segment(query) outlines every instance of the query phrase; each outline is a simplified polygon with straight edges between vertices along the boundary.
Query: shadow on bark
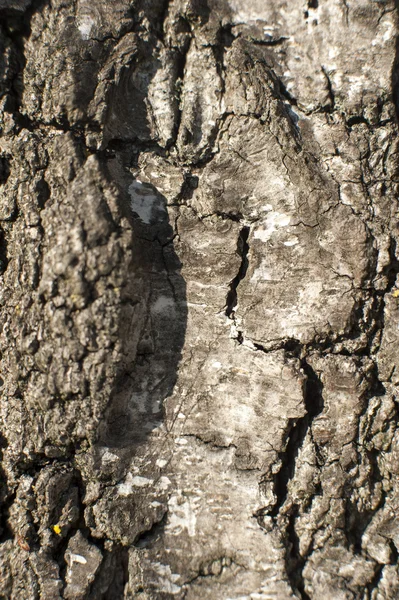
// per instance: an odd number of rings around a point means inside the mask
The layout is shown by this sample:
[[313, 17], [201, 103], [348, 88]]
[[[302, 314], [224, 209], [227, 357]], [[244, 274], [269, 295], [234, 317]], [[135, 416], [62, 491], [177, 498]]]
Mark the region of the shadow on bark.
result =
[[177, 372], [185, 337], [187, 316], [186, 285], [181, 273], [181, 264], [173, 246], [174, 231], [169, 221], [165, 197], [153, 186], [137, 178], [131, 182], [128, 189], [131, 196], [132, 224], [132, 260], [129, 270], [132, 279], [129, 286], [131, 294], [121, 312], [120, 330], [124, 357], [124, 369], [114, 388], [105, 420], [100, 429], [100, 443], [113, 447], [135, 446], [144, 442], [150, 432], [161, 425], [163, 418], [163, 404], [166, 398], [172, 394], [177, 378]]
[[116, 381], [105, 417], [99, 428], [98, 445], [135, 451], [138, 445], [143, 444], [150, 433], [162, 424], [164, 400], [173, 393], [185, 337], [187, 317], [186, 285], [181, 273], [182, 266], [174, 248], [175, 229], [169, 218], [166, 198], [157, 188], [140, 178], [139, 155], [148, 152], [165, 157], [165, 150], [155, 141], [150, 124], [152, 119], [147, 100], [151, 83], [162, 63], [148, 51], [150, 59], [132, 62], [115, 85], [109, 90], [106, 122], [104, 127], [106, 147], [99, 154], [106, 177], [119, 189], [121, 207], [132, 228], [131, 261], [126, 289], [130, 292], [124, 294], [120, 323], [120, 338], [122, 349], [122, 371]]

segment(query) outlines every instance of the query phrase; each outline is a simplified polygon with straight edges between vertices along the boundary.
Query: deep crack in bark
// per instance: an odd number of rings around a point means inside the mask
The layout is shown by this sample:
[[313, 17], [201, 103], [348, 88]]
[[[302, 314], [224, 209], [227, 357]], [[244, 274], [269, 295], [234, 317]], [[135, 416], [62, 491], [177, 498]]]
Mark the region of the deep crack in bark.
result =
[[287, 498], [289, 483], [294, 476], [297, 456], [303, 444], [308, 431], [311, 427], [313, 420], [323, 411], [324, 403], [322, 393], [323, 386], [320, 380], [305, 358], [301, 362], [301, 366], [307, 377], [304, 387], [304, 401], [306, 412], [305, 416], [297, 420], [290, 431], [286, 447], [280, 458], [282, 462], [281, 468], [275, 477], [274, 489], [277, 499], [272, 511], [270, 512], [271, 516], [276, 517], [279, 513]]
[[237, 289], [239, 284], [245, 277], [248, 266], [248, 257], [249, 248], [248, 239], [250, 231], [250, 226], [244, 226], [240, 232], [237, 244], [237, 253], [241, 258], [241, 262], [238, 273], [231, 282], [229, 291], [226, 298], [226, 306], [225, 313], [227, 317], [234, 319], [234, 314], [237, 303]]
[[[269, 514], [276, 520], [287, 500], [289, 485], [295, 474], [296, 462], [299, 452], [303, 445], [308, 432], [311, 428], [313, 420], [323, 411], [324, 405], [322, 392], [323, 386], [319, 378], [304, 357], [301, 361], [301, 366], [307, 377], [304, 387], [304, 399], [306, 414], [294, 424], [289, 434], [288, 442], [284, 451], [280, 456], [282, 463], [281, 467], [274, 480], [274, 491], [276, 495], [276, 502]], [[289, 507], [286, 534], [288, 540], [286, 552], [286, 571], [293, 590], [297, 590], [303, 600], [308, 600], [309, 597], [304, 590], [304, 582], [302, 573], [306, 559], [300, 554], [299, 545], [299, 538], [295, 529], [295, 523], [299, 508], [294, 504]]]

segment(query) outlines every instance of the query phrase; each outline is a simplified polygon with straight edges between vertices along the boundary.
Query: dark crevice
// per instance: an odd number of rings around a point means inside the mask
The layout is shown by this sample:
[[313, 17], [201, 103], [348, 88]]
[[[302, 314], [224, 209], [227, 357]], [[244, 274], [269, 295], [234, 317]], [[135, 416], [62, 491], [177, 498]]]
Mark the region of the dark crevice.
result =
[[303, 570], [306, 560], [307, 559], [300, 554], [300, 549], [299, 544], [300, 540], [295, 528], [295, 522], [298, 515], [298, 506], [294, 505], [288, 517], [288, 523], [286, 531], [287, 538], [286, 543], [286, 553], [285, 557], [287, 574], [292, 590], [299, 593], [301, 600], [310, 600], [310, 596], [305, 592], [305, 584], [303, 576]]
[[298, 358], [300, 358], [303, 348], [302, 349], [302, 344], [298, 340], [294, 338], [290, 338], [285, 341], [284, 345], [284, 349], [286, 353], [288, 356], [292, 356]]
[[383, 271], [383, 275], [387, 276], [388, 281], [386, 289], [386, 292], [390, 292], [393, 288], [395, 284], [397, 277], [399, 273], [399, 262], [396, 257], [397, 243], [395, 239], [391, 235], [389, 251], [390, 261]]
[[224, 67], [224, 53], [226, 48], [230, 48], [236, 38], [233, 32], [233, 25], [230, 23], [222, 26], [218, 33], [218, 38], [220, 45], [222, 53], [221, 59], [221, 66]]
[[242, 213], [238, 212], [229, 212], [215, 211], [215, 212], [208, 214], [200, 216], [200, 220], [203, 220], [214, 216], [219, 217], [223, 220], [230, 220], [234, 222], [241, 222], [243, 218], [243, 217]]
[[269, 46], [277, 46], [282, 44], [290, 38], [282, 36], [281, 37], [273, 39], [264, 39], [266, 40], [253, 39], [252, 42], [254, 45]]
[[345, 15], [345, 20], [347, 27], [349, 24], [349, 7], [347, 3], [347, 0], [342, 0], [343, 2], [344, 11]]
[[161, 519], [152, 524], [152, 525], [149, 529], [142, 532], [135, 538], [133, 545], [137, 548], [146, 548], [152, 545], [158, 537], [159, 537], [163, 534], [167, 520], [168, 511], [166, 509]]
[[237, 445], [233, 443], [223, 444], [217, 442], [214, 436], [210, 435], [208, 440], [206, 434], [201, 436], [202, 435], [192, 433], [182, 434], [182, 437], [194, 439], [202, 444], [206, 445], [210, 447], [215, 450], [227, 450], [231, 448], [237, 449]]
[[105, 152], [105, 150], [87, 146], [85, 137], [86, 131], [99, 132], [99, 125], [93, 119], [85, 119], [85, 123], [77, 122], [71, 125], [65, 116], [61, 115], [55, 119], [46, 121], [38, 119], [33, 119], [20, 111], [19, 104], [16, 104], [15, 98], [10, 103], [10, 95], [5, 108], [6, 112], [13, 113], [15, 124], [15, 133], [17, 134], [25, 129], [32, 133], [38, 133], [54, 130], [64, 133], [69, 133], [73, 135], [77, 143], [84, 147], [88, 152], [100, 154]]
[[169, 14], [170, 0], [165, 0], [165, 1], [159, 21], [159, 30], [158, 34], [161, 41], [164, 41], [166, 32], [165, 31], [165, 23], [167, 19]]
[[248, 266], [248, 256], [249, 248], [248, 239], [250, 231], [250, 227], [244, 226], [240, 232], [237, 245], [237, 253], [241, 258], [241, 263], [237, 275], [231, 282], [229, 291], [226, 298], [226, 306], [225, 313], [227, 317], [234, 318], [234, 310], [237, 304], [237, 289], [239, 284], [245, 277]]
[[25, 120], [20, 111], [23, 87], [22, 78], [22, 74], [26, 64], [24, 49], [25, 40], [29, 38], [31, 33], [31, 20], [35, 13], [40, 11], [46, 4], [48, 0], [34, 0], [24, 11], [8, 9], [0, 11], [0, 20], [6, 31], [7, 35], [13, 44], [13, 56], [15, 67], [15, 72], [8, 91], [7, 106], [6, 110], [14, 113], [14, 117], [18, 125], [19, 119]]
[[369, 127], [369, 123], [366, 118], [362, 115], [354, 115], [356, 116], [349, 117], [346, 121], [346, 125], [350, 128], [351, 128], [355, 125], [361, 124], [365, 124]]
[[[99, 570], [96, 574], [96, 578], [91, 586], [89, 596], [90, 600], [119, 600], [125, 597], [124, 591], [129, 580], [129, 570], [128, 549], [116, 544], [111, 551], [105, 551], [104, 558]], [[104, 592], [104, 580], [110, 583]], [[110, 570], [112, 570], [112, 580], [110, 577]]]
[[333, 112], [335, 109], [335, 96], [330, 78], [328, 74], [326, 69], [322, 66], [321, 69], [326, 79], [327, 85], [328, 94], [330, 102], [330, 104], [327, 108], [326, 106], [327, 112]]
[[35, 187], [36, 197], [39, 208], [41, 210], [43, 209], [47, 201], [50, 197], [50, 188], [48, 184], [44, 178], [42, 178], [36, 183]]
[[180, 192], [177, 198], [177, 204], [183, 204], [187, 205], [187, 201], [191, 200], [193, 196], [195, 191], [198, 187], [198, 177], [189, 172], [184, 174], [184, 179], [182, 187]]
[[274, 351], [279, 350], [285, 350], [287, 357], [291, 357], [300, 358], [303, 352], [304, 348], [302, 344], [298, 340], [294, 338], [289, 338], [278, 343], [277, 346], [273, 345], [269, 348], [267, 348], [258, 342], [252, 342], [256, 350], [263, 352], [267, 354]]
[[301, 367], [307, 378], [304, 387], [304, 401], [306, 412], [305, 416], [297, 420], [294, 424], [288, 436], [288, 442], [284, 452], [280, 454], [281, 463], [281, 467], [279, 471], [275, 476], [274, 485], [274, 490], [277, 499], [274, 507], [270, 513], [272, 517], [276, 517], [286, 500], [288, 492], [288, 485], [294, 475], [297, 456], [303, 444], [309, 429], [314, 419], [323, 411], [324, 403], [322, 393], [323, 385], [311, 366], [307, 363], [305, 357], [301, 361]]
[[237, 334], [236, 340], [239, 345], [242, 345], [244, 341], [244, 337], [242, 331], [238, 331]]
[[[282, 465], [274, 480], [274, 490], [277, 498], [275, 506], [269, 514], [276, 519], [287, 498], [289, 485], [295, 473], [296, 462], [299, 452], [312, 425], [313, 420], [323, 411], [324, 405], [322, 392], [323, 386], [319, 378], [311, 366], [307, 363], [306, 358], [301, 358], [301, 367], [307, 378], [304, 387], [304, 401], [306, 412], [305, 416], [297, 420], [290, 431], [287, 445], [284, 453], [280, 454]], [[302, 573], [307, 559], [300, 554], [298, 534], [295, 529], [295, 522], [298, 515], [298, 507], [295, 503], [288, 511], [288, 523], [286, 531], [287, 538], [286, 557], [286, 571], [293, 591], [298, 593], [303, 600], [310, 600], [306, 592]], [[300, 344], [293, 340], [288, 351], [296, 357], [301, 353]]]
[[112, 160], [119, 152], [121, 155], [130, 154], [130, 167], [137, 167], [137, 158], [141, 152], [152, 152], [158, 156], [165, 158], [168, 156], [168, 151], [156, 142], [142, 141], [136, 137], [128, 139], [113, 138], [108, 141], [107, 146], [99, 150], [91, 149], [89, 150], [106, 160]]
[[0, 277], [6, 271], [8, 264], [7, 240], [6, 239], [5, 234], [2, 228], [0, 226]]
[[367, 586], [368, 593], [368, 597], [370, 598], [374, 598], [373, 591], [377, 589], [383, 574], [384, 564], [377, 564], [376, 567], [373, 578]]
[[224, 63], [226, 48], [230, 48], [236, 38], [232, 32], [232, 26], [230, 23], [225, 26], [221, 27], [220, 28], [217, 33], [217, 44], [213, 45], [212, 48], [213, 54], [215, 58], [216, 68], [219, 76], [222, 82], [222, 95], [225, 91], [224, 80]]
[[392, 540], [390, 540], [389, 542], [390, 552], [391, 550], [390, 564], [392, 564], [397, 565], [398, 563], [399, 558], [399, 554], [396, 546]]
[[284, 84], [281, 79], [282, 78], [277, 78], [277, 82], [279, 87], [279, 91], [280, 93], [291, 105], [295, 106], [299, 105], [295, 97], [293, 97]]
[[171, 146], [175, 144], [178, 138], [182, 119], [183, 110], [182, 103], [184, 84], [184, 78], [187, 59], [192, 40], [192, 35], [183, 49], [177, 51], [176, 66], [177, 66], [176, 81], [175, 85], [176, 93], [176, 99], [177, 107], [176, 118], [174, 126], [173, 136], [169, 146]]
[[[384, 290], [379, 290], [371, 289], [371, 295], [373, 302], [367, 324], [368, 328], [367, 335], [367, 347], [364, 354], [371, 357], [373, 344], [377, 341], [379, 346], [379, 339], [384, 331], [385, 321], [385, 294], [389, 293], [393, 290], [399, 271], [399, 262], [396, 257], [397, 242], [391, 235], [389, 250], [390, 262], [384, 268], [380, 275], [385, 276], [387, 280], [387, 284]], [[374, 380], [379, 383], [375, 391], [379, 396], [381, 385], [378, 378], [378, 372], [373, 373]], [[357, 325], [359, 327], [360, 321]]]
[[8, 178], [10, 174], [10, 156], [6, 156], [2, 155], [4, 156], [0, 156], [0, 185], [6, 183]]
[[8, 520], [10, 516], [10, 509], [14, 503], [16, 498], [16, 493], [10, 493], [6, 483], [6, 479], [5, 474], [3, 469], [0, 469], [0, 473], [4, 480], [0, 489], [1, 496], [0, 525], [0, 544], [3, 544], [5, 541], [14, 539], [14, 533], [8, 524]]

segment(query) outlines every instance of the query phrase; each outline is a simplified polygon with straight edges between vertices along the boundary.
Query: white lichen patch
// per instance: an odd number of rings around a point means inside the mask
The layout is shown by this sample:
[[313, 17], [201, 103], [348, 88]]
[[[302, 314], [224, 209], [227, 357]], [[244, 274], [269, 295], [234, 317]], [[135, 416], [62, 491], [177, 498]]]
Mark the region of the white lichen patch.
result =
[[347, 78], [349, 84], [348, 89], [348, 99], [352, 102], [356, 100], [360, 97], [364, 87], [364, 75], [348, 75]]
[[388, 13], [385, 19], [380, 21], [380, 26], [377, 30], [376, 36], [372, 42], [371, 41], [372, 46], [380, 45], [381, 46], [385, 44], [386, 42], [390, 42], [394, 37], [394, 30], [395, 26], [393, 21]]
[[126, 477], [124, 482], [117, 486], [118, 494], [122, 496], [127, 496], [133, 493], [133, 488], [141, 487], [145, 487], [151, 485], [154, 481], [145, 477], [139, 476], [134, 476], [129, 472]]
[[106, 450], [102, 456], [102, 462], [104, 465], [107, 464], [113, 463], [119, 460], [119, 456], [113, 453], [108, 450]]
[[284, 245], [289, 247], [297, 245], [299, 242], [298, 238], [295, 236], [289, 239], [284, 242]]
[[83, 564], [87, 564], [87, 561], [85, 557], [81, 555], [72, 553], [68, 553], [67, 556], [71, 565], [74, 563]]
[[222, 368], [222, 364], [218, 361], [213, 361], [212, 363], [212, 367], [216, 369], [218, 369]]
[[200, 498], [188, 498], [186, 499], [180, 494], [170, 498], [168, 502], [168, 515], [167, 531], [173, 535], [180, 535], [185, 529], [190, 537], [194, 537], [196, 533], [196, 525], [197, 519], [196, 514], [196, 510]]
[[139, 487], [143, 487], [149, 485], [153, 483], [153, 481], [154, 480], [139, 476], [133, 476], [131, 482], [133, 487], [134, 486]]
[[187, 445], [188, 443], [187, 439], [183, 437], [179, 437], [175, 438], [175, 443], [181, 446]]
[[311, 305], [312, 302], [315, 302], [322, 292], [324, 287], [322, 281], [315, 280], [307, 282], [304, 288], [299, 290], [299, 300], [300, 304], [307, 304]]
[[175, 583], [180, 579], [180, 575], [172, 572], [169, 565], [165, 565], [159, 562], [157, 563], [152, 563], [153, 570], [162, 578], [158, 582], [159, 589], [163, 591], [162, 592], [170, 594], [175, 594], [180, 593], [181, 587]]
[[[155, 191], [151, 186], [137, 179], [132, 182], [128, 189], [131, 200], [131, 209], [138, 217], [142, 222], [148, 225], [154, 221], [159, 219], [159, 213], [165, 213], [166, 211], [161, 198], [157, 195]], [[166, 218], [164, 214], [162, 218]]]
[[187, 307], [192, 308], [198, 309], [199, 308], [207, 308], [208, 305], [204, 303], [197, 303], [187, 302]]
[[264, 220], [261, 227], [257, 228], [254, 233], [254, 238], [265, 242], [269, 240], [274, 232], [281, 228], [286, 227], [290, 224], [291, 218], [290, 216], [280, 212], [276, 211], [272, 211], [267, 214]]
[[164, 476], [162, 476], [158, 481], [158, 487], [162, 490], [167, 490], [171, 484], [172, 483], [170, 479], [168, 477]]
[[250, 280], [251, 282], [262, 281], [279, 281], [283, 278], [283, 274], [281, 274], [281, 277], [277, 278], [276, 279], [275, 274], [272, 270], [262, 265], [261, 266], [255, 269], [252, 276]]
[[262, 205], [260, 210], [263, 212], [269, 212], [273, 210], [273, 206], [270, 204], [264, 204], [266, 205]]
[[94, 25], [95, 24], [93, 18], [88, 15], [82, 15], [82, 16], [78, 18], [77, 23], [78, 29], [80, 33], [83, 40], [89, 40], [92, 29]]

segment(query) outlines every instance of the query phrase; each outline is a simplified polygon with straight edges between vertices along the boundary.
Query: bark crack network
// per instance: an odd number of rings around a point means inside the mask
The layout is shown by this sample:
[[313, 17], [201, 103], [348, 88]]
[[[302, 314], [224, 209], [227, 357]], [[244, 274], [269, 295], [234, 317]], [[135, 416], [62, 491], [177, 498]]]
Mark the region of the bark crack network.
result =
[[[297, 420], [291, 429], [285, 451], [280, 455], [281, 461], [281, 468], [275, 477], [274, 488], [277, 500], [273, 508], [269, 513], [274, 520], [280, 515], [289, 494], [289, 483], [294, 478], [297, 458], [314, 420], [324, 410], [324, 404], [322, 392], [323, 386], [319, 378], [313, 369], [304, 358], [301, 359], [301, 366], [307, 378], [304, 389], [304, 400], [306, 412], [305, 416]], [[298, 592], [302, 600], [308, 600], [310, 596], [305, 592], [303, 571], [307, 558], [301, 555], [299, 545], [299, 537], [295, 528], [295, 522], [299, 509], [297, 504], [288, 507], [288, 522], [286, 530], [287, 542], [285, 561], [287, 576], [294, 592]]]
[[199, 580], [205, 578], [220, 577], [226, 569], [236, 567], [240, 569], [245, 569], [245, 567], [229, 556], [222, 556], [201, 565], [199, 571], [191, 578], [185, 582], [182, 586], [185, 590], [183, 598], [186, 598], [190, 586]]
[[308, 554], [303, 557], [300, 552], [299, 542], [300, 540], [295, 528], [295, 521], [298, 515], [298, 506], [294, 505], [292, 510], [288, 518], [288, 523], [286, 531], [288, 540], [285, 559], [287, 575], [291, 586], [293, 590], [299, 593], [301, 600], [311, 600], [309, 595], [305, 592], [305, 583], [303, 575], [303, 571]]
[[301, 362], [302, 369], [307, 377], [304, 389], [304, 400], [306, 412], [305, 416], [296, 421], [290, 432], [286, 448], [281, 457], [282, 465], [275, 477], [275, 483], [274, 488], [277, 499], [273, 509], [270, 514], [276, 518], [287, 499], [289, 483], [293, 477], [295, 472], [296, 459], [314, 419], [323, 411], [324, 403], [322, 393], [323, 386], [319, 378], [304, 357]]
[[244, 226], [241, 230], [238, 238], [237, 247], [237, 253], [241, 258], [241, 263], [237, 274], [231, 282], [226, 299], [226, 307], [225, 312], [226, 316], [233, 320], [235, 319], [235, 311], [238, 301], [238, 296], [237, 289], [241, 281], [245, 278], [248, 267], [248, 258], [249, 246], [248, 241], [250, 230], [250, 226]]

